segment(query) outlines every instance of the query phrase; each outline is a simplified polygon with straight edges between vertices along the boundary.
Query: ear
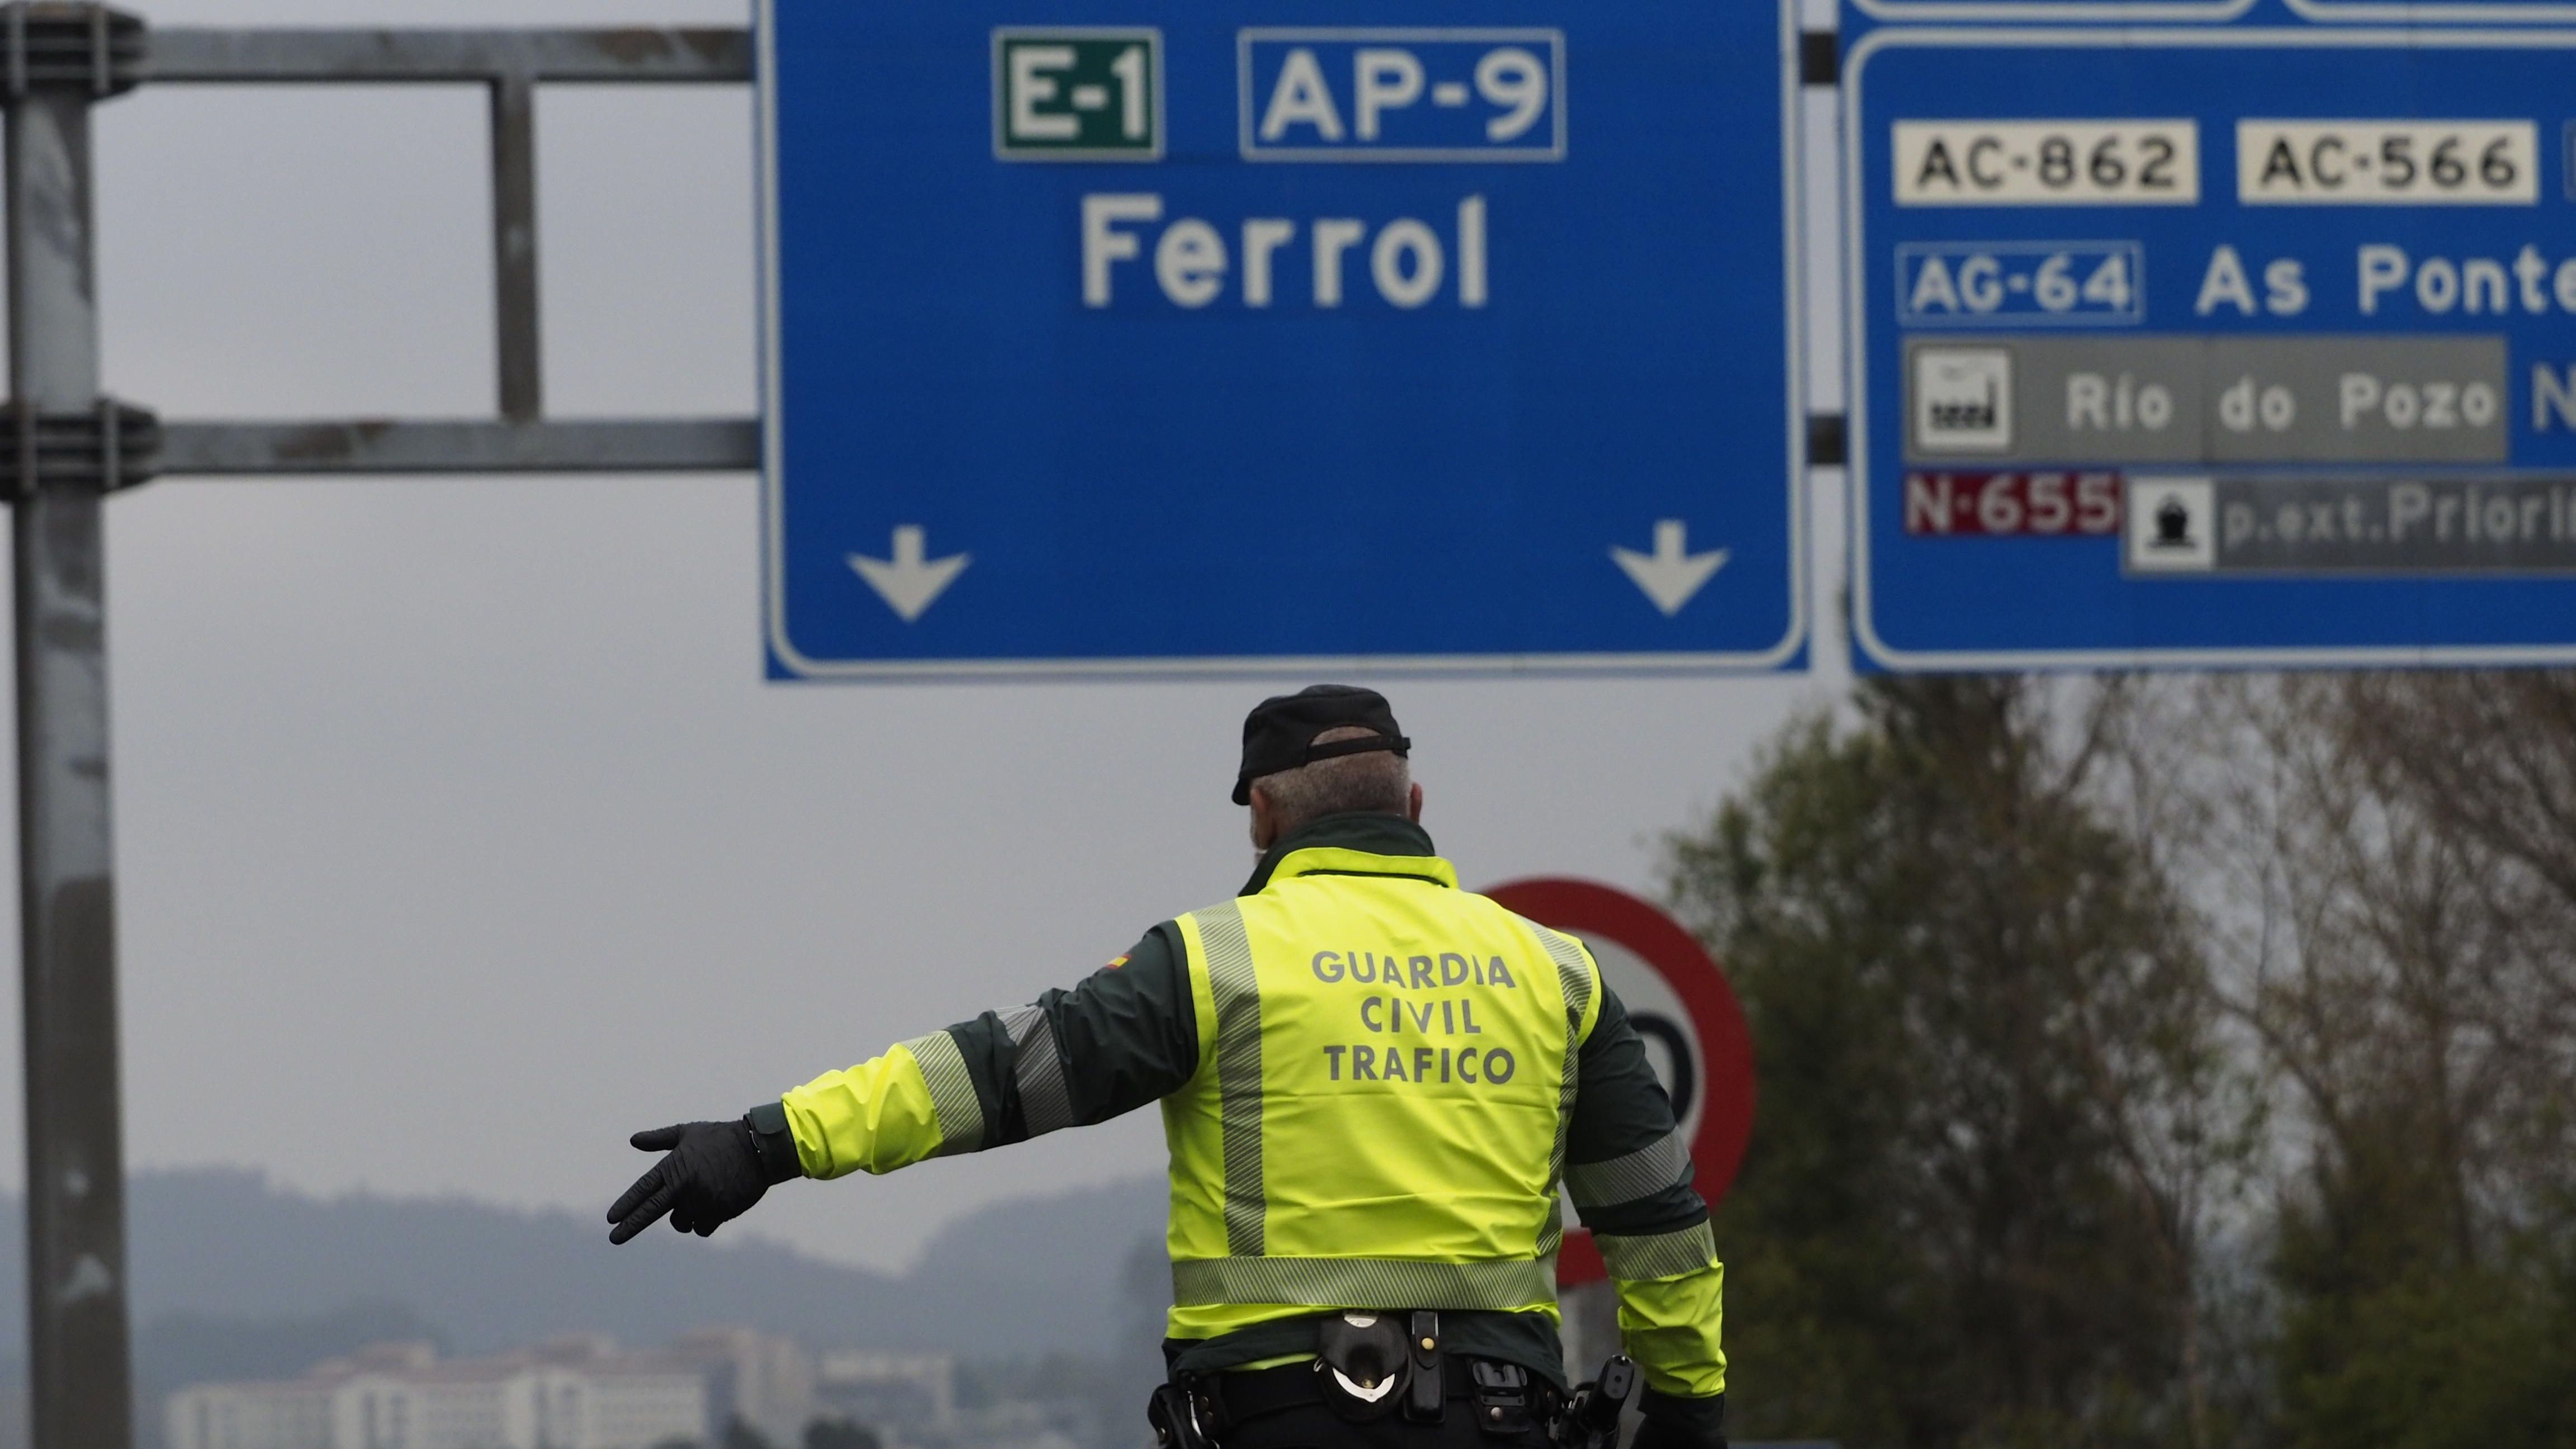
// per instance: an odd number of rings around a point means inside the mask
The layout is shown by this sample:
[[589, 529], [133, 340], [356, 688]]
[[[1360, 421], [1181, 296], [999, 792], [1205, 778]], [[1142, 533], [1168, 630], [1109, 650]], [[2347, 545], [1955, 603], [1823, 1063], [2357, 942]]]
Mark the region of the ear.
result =
[[1276, 839], [1276, 815], [1272, 803], [1260, 785], [1255, 784], [1249, 790], [1250, 836], [1256, 850], [1266, 851]]
[[1421, 818], [1424, 801], [1424, 791], [1421, 783], [1415, 782], [1410, 785], [1408, 808], [1408, 820], [1418, 824]]

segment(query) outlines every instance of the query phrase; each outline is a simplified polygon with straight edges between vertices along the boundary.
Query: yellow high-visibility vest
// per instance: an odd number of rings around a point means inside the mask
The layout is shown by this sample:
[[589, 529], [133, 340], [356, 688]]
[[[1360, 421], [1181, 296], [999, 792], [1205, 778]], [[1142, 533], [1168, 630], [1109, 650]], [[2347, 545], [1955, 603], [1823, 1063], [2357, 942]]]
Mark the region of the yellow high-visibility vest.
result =
[[1316, 847], [1286, 854], [1259, 893], [1179, 917], [1201, 1046], [1197, 1075], [1162, 1103], [1171, 1158], [1168, 1244], [1175, 1288], [1170, 1335], [1201, 1340], [1281, 1317], [1337, 1308], [1490, 1310], [1556, 1313], [1555, 1258], [1562, 1231], [1559, 1193], [1580, 1048], [1598, 1016], [1599, 970], [1581, 944], [1458, 888], [1454, 869], [1443, 859]]

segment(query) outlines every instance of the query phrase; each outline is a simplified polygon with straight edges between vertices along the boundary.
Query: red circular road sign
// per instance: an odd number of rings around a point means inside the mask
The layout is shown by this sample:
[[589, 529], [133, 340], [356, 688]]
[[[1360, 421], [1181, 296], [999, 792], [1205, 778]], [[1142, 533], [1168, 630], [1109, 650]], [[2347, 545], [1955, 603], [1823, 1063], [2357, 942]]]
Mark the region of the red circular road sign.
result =
[[[1695, 1187], [1713, 1207], [1731, 1184], [1749, 1140], [1756, 1098], [1750, 1037], [1739, 1004], [1717, 963], [1696, 938], [1658, 906], [1612, 886], [1568, 878], [1533, 878], [1509, 882], [1483, 893], [1529, 920], [1582, 937], [1649, 1051], [1692, 1147]], [[1559, 1256], [1559, 1282], [1566, 1286], [1603, 1279], [1607, 1273], [1587, 1231], [1571, 1229]]]

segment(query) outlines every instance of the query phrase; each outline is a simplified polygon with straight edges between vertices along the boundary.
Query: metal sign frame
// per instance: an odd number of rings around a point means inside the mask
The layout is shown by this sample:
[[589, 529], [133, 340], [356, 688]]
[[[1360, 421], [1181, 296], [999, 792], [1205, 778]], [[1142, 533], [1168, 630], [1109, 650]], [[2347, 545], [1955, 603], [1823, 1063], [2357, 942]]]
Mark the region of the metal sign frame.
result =
[[370, 419], [164, 423], [159, 476], [526, 471], [741, 471], [757, 465], [757, 423], [747, 418], [552, 420], [542, 417], [537, 259], [534, 94], [540, 84], [750, 84], [750, 39], [743, 29], [439, 30], [171, 29], [147, 31], [137, 84], [482, 84], [490, 93], [498, 408], [497, 421]]
[[[102, 513], [106, 495], [156, 476], [742, 470], [757, 463], [757, 424], [735, 417], [554, 422], [541, 416], [533, 95], [539, 83], [747, 83], [749, 42], [743, 30], [161, 30], [105, 5], [17, 2], [0, 7], [0, 115], [5, 115], [10, 406], [0, 420], [0, 476], [12, 510], [28, 1224], [26, 1243], [31, 1442], [52, 1449], [128, 1449], [133, 1438], [121, 1124]], [[490, 88], [499, 416], [490, 420], [162, 421], [100, 392], [91, 126], [94, 105], [142, 84], [479, 83]]]
[[1783, 638], [1767, 648], [1742, 652], [1366, 655], [1257, 655], [1198, 657], [864, 660], [817, 659], [798, 651], [788, 636], [785, 568], [783, 387], [773, 0], [756, 0], [754, 22], [761, 275], [763, 633], [771, 658], [792, 678], [810, 680], [1145, 678], [1254, 678], [1323, 671], [1365, 676], [1630, 675], [1738, 673], [1777, 670], [1810, 647], [1813, 616], [1809, 492], [1810, 436], [1803, 207], [1804, 172], [1799, 0], [1778, 0], [1782, 193], [1785, 404], [1780, 433], [1787, 499], [1789, 611]]

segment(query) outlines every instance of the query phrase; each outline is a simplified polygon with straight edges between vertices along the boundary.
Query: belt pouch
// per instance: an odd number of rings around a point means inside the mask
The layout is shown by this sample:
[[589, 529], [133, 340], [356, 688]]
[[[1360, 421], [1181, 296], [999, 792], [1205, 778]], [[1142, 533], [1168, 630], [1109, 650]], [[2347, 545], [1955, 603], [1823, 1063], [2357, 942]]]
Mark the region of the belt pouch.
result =
[[1441, 1359], [1439, 1317], [1435, 1311], [1416, 1311], [1410, 1315], [1410, 1331], [1406, 1347], [1410, 1363], [1409, 1381], [1405, 1393], [1404, 1417], [1413, 1423], [1438, 1423], [1443, 1416], [1445, 1387]]
[[1519, 1436], [1534, 1428], [1531, 1380], [1527, 1370], [1518, 1365], [1494, 1360], [1476, 1359], [1471, 1361], [1475, 1421], [1481, 1432], [1498, 1436]]
[[1326, 1318], [1318, 1326], [1317, 1374], [1327, 1382], [1323, 1400], [1344, 1422], [1363, 1423], [1386, 1417], [1405, 1402], [1402, 1390], [1412, 1368], [1403, 1328], [1392, 1314], [1346, 1312]]

